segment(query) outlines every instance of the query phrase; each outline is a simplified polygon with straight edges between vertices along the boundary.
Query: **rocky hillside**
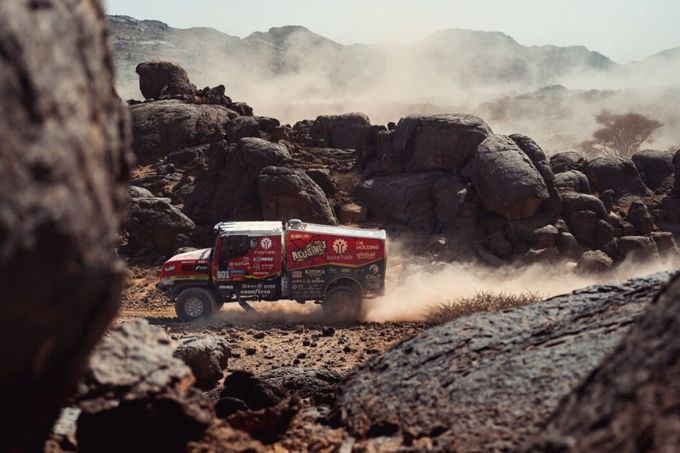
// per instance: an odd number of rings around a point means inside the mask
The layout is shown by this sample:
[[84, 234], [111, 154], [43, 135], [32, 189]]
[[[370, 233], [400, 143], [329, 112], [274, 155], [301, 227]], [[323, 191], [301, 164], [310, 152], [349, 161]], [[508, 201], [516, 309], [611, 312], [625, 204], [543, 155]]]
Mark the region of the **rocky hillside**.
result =
[[578, 263], [578, 269], [584, 273], [603, 272], [630, 260], [658, 263], [679, 258], [674, 235], [680, 222], [680, 201], [676, 177], [678, 160], [672, 151], [644, 150], [629, 159], [610, 156], [588, 159], [574, 151], [560, 152], [548, 158], [538, 143], [523, 134], [497, 135], [483, 119], [469, 114], [413, 115], [386, 126], [372, 124], [367, 116], [359, 113], [320, 117], [287, 127], [274, 118], [255, 116], [247, 104], [230, 100], [222, 86], [197, 90], [184, 69], [172, 63], [154, 62], [139, 65], [140, 87], [147, 100], [130, 104], [135, 148], [139, 166], [134, 170], [124, 254], [164, 257], [180, 246], [210, 246], [212, 225], [223, 220], [283, 220], [295, 218], [318, 223], [379, 226], [436, 261], [473, 261], [496, 267], [504, 264], [555, 263]]

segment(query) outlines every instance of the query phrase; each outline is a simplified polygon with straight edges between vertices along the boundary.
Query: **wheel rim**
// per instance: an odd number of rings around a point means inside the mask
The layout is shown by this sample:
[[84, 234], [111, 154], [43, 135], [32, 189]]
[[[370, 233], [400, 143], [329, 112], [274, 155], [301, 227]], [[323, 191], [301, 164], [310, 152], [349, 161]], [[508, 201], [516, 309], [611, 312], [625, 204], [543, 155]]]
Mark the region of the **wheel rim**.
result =
[[190, 316], [195, 318], [200, 316], [203, 311], [203, 305], [202, 301], [197, 298], [190, 298], [185, 304], [184, 308], [186, 313]]

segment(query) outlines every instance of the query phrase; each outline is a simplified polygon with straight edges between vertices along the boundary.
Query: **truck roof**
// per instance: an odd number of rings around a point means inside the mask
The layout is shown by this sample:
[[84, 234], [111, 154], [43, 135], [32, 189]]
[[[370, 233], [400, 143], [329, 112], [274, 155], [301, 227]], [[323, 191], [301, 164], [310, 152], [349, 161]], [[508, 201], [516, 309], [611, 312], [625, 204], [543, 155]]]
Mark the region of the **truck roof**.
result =
[[386, 234], [385, 230], [379, 230], [355, 228], [335, 226], [298, 222], [294, 223], [290, 221], [287, 226], [289, 230], [296, 230], [320, 234], [339, 235], [384, 240], [386, 239]]
[[281, 234], [283, 230], [283, 224], [279, 221], [241, 221], [237, 222], [221, 222], [215, 225], [214, 231], [221, 235], [236, 235], [234, 234], [253, 236], [264, 236], [277, 234]]
[[[234, 235], [263, 236], [281, 234], [283, 230], [283, 224], [279, 221], [239, 221], [237, 222], [221, 222], [215, 225], [214, 231], [222, 236]], [[289, 230], [305, 231], [311, 233], [335, 235], [340, 235], [373, 239], [386, 240], [386, 234], [384, 230], [365, 229], [325, 225], [302, 222], [296, 220], [288, 222], [287, 226]]]

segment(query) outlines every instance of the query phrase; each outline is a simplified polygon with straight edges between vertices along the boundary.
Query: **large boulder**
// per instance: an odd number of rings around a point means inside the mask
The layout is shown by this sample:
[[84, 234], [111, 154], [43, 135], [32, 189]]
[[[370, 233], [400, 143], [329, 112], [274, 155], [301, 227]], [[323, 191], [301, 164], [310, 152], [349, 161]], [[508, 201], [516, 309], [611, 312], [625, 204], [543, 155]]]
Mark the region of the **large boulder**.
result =
[[130, 163], [128, 115], [114, 91], [113, 58], [108, 40], [108, 22], [100, 2], [79, 0], [68, 2], [32, 2], [9, 0], [0, 2], [0, 206], [0, 283], [3, 311], [0, 321], [1, 342], [0, 399], [7, 414], [0, 428], [3, 451], [42, 451], [45, 438], [61, 406], [74, 387], [83, 362], [116, 312], [124, 277], [123, 266], [114, 253], [120, 217], [124, 209]]
[[137, 320], [113, 327], [96, 348], [84, 373], [77, 397], [78, 405], [82, 412], [78, 418], [76, 436], [80, 452], [160, 451], [184, 452], [188, 442], [198, 440], [212, 421], [213, 415], [209, 402], [196, 391], [192, 392], [191, 387], [194, 377], [188, 366], [181, 360], [173, 357], [172, 341], [163, 329], [149, 325], [146, 320]]
[[509, 136], [517, 145], [530, 159], [543, 179], [549, 194], [549, 198], [544, 201], [541, 207], [544, 212], [555, 214], [559, 214], [562, 204], [560, 191], [556, 188], [555, 176], [552, 170], [545, 153], [539, 145], [531, 138], [522, 134], [513, 134]]
[[629, 207], [626, 219], [634, 227], [636, 232], [641, 235], [647, 235], [653, 231], [656, 227], [654, 219], [646, 205], [640, 202], [633, 202]]
[[166, 198], [147, 197], [132, 199], [128, 207], [128, 213], [125, 226], [129, 234], [129, 244], [134, 248], [144, 248], [150, 251], [159, 252], [168, 252], [186, 244], [195, 228], [194, 222], [173, 205]]
[[407, 171], [433, 171], [437, 170], [451, 172], [459, 171], [469, 159], [474, 156], [478, 146], [482, 141], [492, 134], [491, 128], [481, 119], [473, 115], [457, 114], [441, 114], [437, 115], [413, 115], [403, 118], [398, 122], [392, 141], [391, 152], [387, 160], [396, 162], [396, 166], [401, 166]]
[[591, 160], [584, 166], [584, 172], [587, 176], [589, 180], [591, 188], [595, 191], [601, 193], [607, 190], [613, 190], [618, 197], [626, 195], [637, 195], [642, 196], [650, 194], [649, 190], [645, 185], [638, 170], [633, 161], [627, 158], [618, 156], [602, 156]]
[[585, 164], [586, 160], [582, 154], [576, 151], [564, 151], [556, 153], [550, 157], [550, 164], [554, 174], [558, 174], [563, 172], [576, 170], [581, 172]]
[[224, 338], [216, 336], [198, 336], [180, 339], [174, 352], [174, 356], [184, 361], [191, 369], [196, 379], [195, 386], [203, 390], [211, 390], [223, 376], [223, 370], [226, 368], [231, 350], [231, 346]]
[[293, 218], [299, 219], [308, 222], [332, 225], [337, 225], [337, 220], [326, 196], [323, 191], [307, 174], [300, 170], [291, 168], [271, 166], [261, 171], [257, 178], [257, 191], [264, 220], [280, 220], [284, 221]]
[[467, 192], [466, 185], [456, 176], [438, 172], [377, 177], [363, 182], [357, 190], [357, 197], [365, 204], [368, 209], [369, 218], [389, 224], [399, 224], [407, 226], [415, 231], [433, 232], [439, 226], [447, 227], [453, 225], [463, 204], [464, 199]]
[[175, 63], [166, 61], [141, 62], [136, 68], [136, 72], [139, 76], [139, 84], [140, 90], [145, 99], [159, 99], [164, 89], [169, 88], [174, 91], [180, 91], [191, 85], [187, 72], [182, 67]]
[[673, 158], [674, 176], [674, 182], [673, 189], [671, 193], [672, 197], [680, 198], [680, 149], [677, 150]]
[[631, 158], [639, 170], [647, 186], [653, 190], [662, 193], [670, 193], [673, 187], [674, 181], [674, 166], [673, 164], [674, 152], [670, 150], [645, 150], [635, 153]]
[[557, 189], [562, 193], [574, 192], [579, 193], [590, 194], [591, 190], [589, 182], [585, 174], [577, 170], [571, 170], [556, 174], [554, 182]]
[[185, 103], [179, 100], [170, 99], [133, 105], [129, 108], [132, 119], [132, 129], [134, 138], [133, 147], [136, 155], [141, 163], [145, 163], [166, 155], [183, 148], [209, 143], [225, 134], [225, 126], [231, 119], [236, 117], [237, 113], [223, 106], [218, 105], [198, 104]]
[[497, 135], [488, 138], [481, 143], [472, 161], [473, 169], [473, 183], [480, 197], [485, 208], [512, 220], [532, 217], [537, 211], [541, 203], [549, 198], [549, 193], [544, 180], [529, 158], [510, 138]]
[[476, 313], [426, 331], [360, 366], [340, 386], [336, 405], [343, 422], [353, 436], [380, 444], [388, 439], [405, 450], [413, 439], [427, 438], [433, 451], [514, 451], [527, 440], [540, 433], [543, 422], [558, 406], [561, 400], [590, 374], [615, 347], [670, 276], [664, 273], [615, 285], [594, 286], [532, 305], [499, 313]]
[[608, 212], [603, 202], [598, 198], [596, 196], [582, 193], [567, 193], [563, 195], [563, 208], [562, 213], [565, 219], [569, 219], [574, 212], [581, 211], [594, 211], [599, 219], [606, 219]]
[[260, 138], [241, 138], [235, 145], [231, 146], [224, 140], [211, 145], [209, 162], [210, 168], [209, 174], [199, 180], [194, 190], [186, 201], [185, 211], [199, 223], [212, 224], [219, 221], [230, 220], [256, 220], [263, 219], [257, 189], [257, 176], [265, 167], [283, 164], [292, 159], [286, 145], [270, 142]]
[[339, 115], [326, 115], [318, 116], [311, 127], [310, 133], [313, 139], [318, 140], [323, 146], [341, 149], [355, 149], [358, 143], [364, 129], [370, 126], [370, 120], [364, 113], [347, 113]]
[[680, 327], [680, 279], [676, 276], [672, 282], [658, 295], [645, 314], [631, 328], [623, 340], [598, 368], [556, 408], [544, 432], [527, 446], [526, 451], [657, 451], [674, 450], [680, 442], [678, 436], [680, 424], [680, 394], [677, 390], [677, 377], [680, 373], [680, 339], [677, 334]]

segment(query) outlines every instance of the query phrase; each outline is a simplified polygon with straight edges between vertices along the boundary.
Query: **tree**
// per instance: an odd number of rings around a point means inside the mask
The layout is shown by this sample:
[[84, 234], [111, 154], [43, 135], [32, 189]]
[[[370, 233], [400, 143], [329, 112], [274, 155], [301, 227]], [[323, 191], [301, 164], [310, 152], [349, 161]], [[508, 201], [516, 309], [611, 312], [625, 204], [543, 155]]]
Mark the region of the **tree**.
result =
[[630, 157], [639, 149], [641, 144], [645, 142], [652, 142], [652, 134], [664, 124], [660, 122], [637, 113], [631, 112], [623, 114], [615, 114], [605, 110], [596, 115], [596, 122], [603, 127], [593, 132], [593, 139], [582, 143], [582, 149], [598, 154], [615, 155]]

